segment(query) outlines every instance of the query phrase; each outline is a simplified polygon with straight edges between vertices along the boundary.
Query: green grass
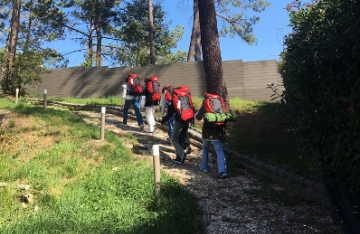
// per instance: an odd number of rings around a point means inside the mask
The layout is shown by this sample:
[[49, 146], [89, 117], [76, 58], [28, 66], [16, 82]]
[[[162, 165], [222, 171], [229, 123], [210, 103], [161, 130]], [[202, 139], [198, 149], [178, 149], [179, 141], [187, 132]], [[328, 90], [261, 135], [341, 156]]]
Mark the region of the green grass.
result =
[[[150, 159], [140, 155], [135, 157], [123, 146], [121, 142], [136, 140], [128, 139], [126, 135], [116, 135], [110, 132], [105, 132], [105, 141], [99, 142], [100, 133], [97, 127], [85, 124], [79, 117], [72, 114], [68, 111], [35, 107], [22, 103], [16, 104], [6, 99], [0, 99], [0, 109], [10, 109], [14, 113], [7, 122], [3, 122], [0, 128], [0, 182], [6, 182], [8, 186], [0, 187], [0, 227], [1, 233], [182, 233], [194, 233], [198, 232], [196, 222], [199, 211], [195, 198], [174, 179], [165, 174], [161, 174], [161, 201], [156, 201], [153, 192], [153, 167]], [[35, 201], [25, 206], [19, 201], [24, 192], [34, 195]], [[18, 188], [18, 184], [26, 184], [31, 186], [29, 190], [25, 191]]]
[[121, 96], [112, 96], [96, 98], [97, 97], [83, 99], [81, 98], [75, 98], [71, 97], [65, 98], [61, 98], [51, 97], [51, 96], [46, 99], [49, 101], [59, 101], [68, 103], [85, 104], [97, 104], [102, 105], [100, 104], [107, 105], [120, 105], [121, 101]]

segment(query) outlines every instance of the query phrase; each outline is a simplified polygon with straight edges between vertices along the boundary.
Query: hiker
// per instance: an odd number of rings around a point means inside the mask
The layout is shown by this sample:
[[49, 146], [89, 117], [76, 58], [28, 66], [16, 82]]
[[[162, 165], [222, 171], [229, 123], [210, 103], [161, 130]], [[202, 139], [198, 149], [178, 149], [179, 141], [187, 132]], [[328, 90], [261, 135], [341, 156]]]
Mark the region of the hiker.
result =
[[[162, 103], [162, 118], [164, 115], [164, 110], [169, 108], [170, 104], [171, 106], [171, 101], [169, 101], [164, 97], [167, 95], [172, 95], [172, 91], [174, 87], [171, 85], [167, 85], [163, 87], [162, 92], [163, 96]], [[168, 122], [168, 138], [165, 140], [171, 144], [172, 142], [173, 126], [174, 128], [175, 113], [174, 113], [167, 122]], [[168, 98], [169, 100], [169, 97]]]
[[232, 121], [236, 118], [226, 110], [225, 102], [223, 98], [217, 95], [213, 94], [206, 94], [201, 107], [195, 115], [195, 121], [198, 122], [204, 118], [204, 123], [202, 129], [202, 155], [200, 165], [200, 170], [204, 172], [209, 172], [208, 162], [209, 148], [211, 142], [215, 149], [217, 160], [218, 170], [220, 178], [224, 179], [227, 178], [227, 168], [226, 157], [223, 150], [223, 144], [226, 140], [225, 130], [226, 128], [226, 124], [228, 121]]
[[128, 112], [130, 106], [133, 106], [136, 116], [137, 121], [140, 128], [140, 132], [144, 130], [144, 124], [142, 116], [140, 112], [140, 105], [141, 97], [143, 93], [143, 87], [141, 83], [140, 79], [136, 74], [130, 73], [125, 80], [125, 84], [122, 85], [123, 88], [121, 104], [121, 108], [123, 108], [123, 120], [122, 124], [126, 127], [127, 126]]
[[148, 129], [147, 133], [149, 134], [153, 134], [155, 129], [156, 122], [155, 121], [154, 114], [160, 103], [161, 98], [160, 87], [159, 78], [156, 76], [147, 76], [145, 80], [144, 90], [145, 98], [145, 109], [146, 117], [148, 124]]
[[176, 157], [174, 160], [175, 163], [182, 164], [186, 158], [186, 154], [191, 153], [191, 149], [190, 145], [188, 132], [189, 124], [194, 118], [194, 109], [193, 105], [190, 91], [187, 86], [174, 87], [172, 95], [165, 95], [163, 96], [172, 104], [168, 106], [167, 113], [161, 120], [161, 124], [163, 124], [169, 120], [174, 115], [174, 125], [172, 137], [172, 142], [176, 152]]

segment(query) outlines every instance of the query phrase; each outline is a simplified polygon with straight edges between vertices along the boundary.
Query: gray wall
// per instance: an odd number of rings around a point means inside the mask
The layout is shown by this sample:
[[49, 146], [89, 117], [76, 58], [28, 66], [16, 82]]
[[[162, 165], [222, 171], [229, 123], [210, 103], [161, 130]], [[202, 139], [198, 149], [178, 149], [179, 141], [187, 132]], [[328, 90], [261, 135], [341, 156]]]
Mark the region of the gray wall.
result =
[[[175, 86], [186, 85], [190, 87], [193, 96], [202, 97], [205, 92], [205, 78], [202, 62], [191, 62], [187, 63], [180, 63], [165, 65], [150, 66], [138, 68], [123, 67], [117, 68], [110, 68], [106, 67], [92, 68], [76, 67], [55, 69], [51, 70], [49, 74], [44, 75], [43, 83], [39, 85], [27, 87], [26, 92], [31, 96], [37, 96], [42, 97], [45, 88], [48, 96], [65, 98], [70, 97], [86, 98], [90, 97], [117, 96], [121, 95], [121, 86], [124, 82], [125, 78], [128, 73], [135, 73], [144, 78], [149, 75], [157, 75], [160, 79], [161, 85], [171, 84]], [[266, 88], [269, 83], [281, 84], [282, 80], [277, 70], [277, 60], [249, 62], [243, 62], [242, 60], [224, 61], [223, 66], [224, 77], [230, 98], [236, 98], [260, 101], [270, 101], [272, 93], [270, 89]]]

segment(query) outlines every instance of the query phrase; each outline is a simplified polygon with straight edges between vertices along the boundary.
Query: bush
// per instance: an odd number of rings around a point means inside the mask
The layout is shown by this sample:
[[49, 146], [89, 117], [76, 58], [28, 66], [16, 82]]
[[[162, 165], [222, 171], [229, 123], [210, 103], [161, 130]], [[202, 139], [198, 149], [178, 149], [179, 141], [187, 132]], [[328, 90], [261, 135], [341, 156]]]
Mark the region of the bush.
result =
[[334, 175], [354, 194], [360, 192], [360, 123], [359, 119], [360, 101], [360, 70], [359, 61], [360, 55], [359, 32], [360, 6], [356, 1], [324, 0], [316, 4], [303, 6], [289, 6], [291, 21], [293, 32], [285, 38], [285, 44], [286, 48], [282, 54], [282, 61], [279, 67], [279, 71], [283, 78], [285, 90], [283, 97], [288, 113], [296, 117], [296, 131], [304, 142], [312, 144], [319, 155], [321, 172], [325, 175]]

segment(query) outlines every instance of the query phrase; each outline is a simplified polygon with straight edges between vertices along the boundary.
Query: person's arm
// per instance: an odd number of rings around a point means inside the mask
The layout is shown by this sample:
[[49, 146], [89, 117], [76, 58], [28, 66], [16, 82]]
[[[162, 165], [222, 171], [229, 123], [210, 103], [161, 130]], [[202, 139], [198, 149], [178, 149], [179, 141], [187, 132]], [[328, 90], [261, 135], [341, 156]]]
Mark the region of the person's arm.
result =
[[124, 107], [124, 103], [126, 98], [127, 88], [126, 89], [126, 84], [122, 85], [123, 88], [122, 93], [122, 97], [120, 107], [123, 108]]
[[202, 105], [198, 112], [197, 112], [195, 116], [195, 120], [198, 122], [199, 121], [204, 117], [205, 113], [205, 109], [203, 105]]
[[175, 113], [175, 109], [174, 109], [173, 105], [169, 105], [167, 111], [166, 115], [162, 118], [161, 123], [162, 124], [163, 124], [169, 120], [173, 115]]

